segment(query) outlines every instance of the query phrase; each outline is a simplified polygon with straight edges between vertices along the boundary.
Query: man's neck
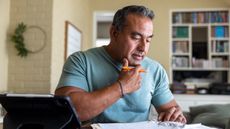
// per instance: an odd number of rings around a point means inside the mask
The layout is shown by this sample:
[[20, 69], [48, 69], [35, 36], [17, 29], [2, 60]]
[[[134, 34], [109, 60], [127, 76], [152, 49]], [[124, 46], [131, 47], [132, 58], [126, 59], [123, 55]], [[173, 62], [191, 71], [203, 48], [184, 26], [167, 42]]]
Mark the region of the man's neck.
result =
[[115, 60], [119, 62], [123, 61], [121, 60], [123, 59], [119, 59], [121, 58], [117, 55], [115, 54], [117, 53], [116, 50], [114, 50], [112, 45], [110, 44], [106, 46], [105, 45], [105, 49], [108, 54]]

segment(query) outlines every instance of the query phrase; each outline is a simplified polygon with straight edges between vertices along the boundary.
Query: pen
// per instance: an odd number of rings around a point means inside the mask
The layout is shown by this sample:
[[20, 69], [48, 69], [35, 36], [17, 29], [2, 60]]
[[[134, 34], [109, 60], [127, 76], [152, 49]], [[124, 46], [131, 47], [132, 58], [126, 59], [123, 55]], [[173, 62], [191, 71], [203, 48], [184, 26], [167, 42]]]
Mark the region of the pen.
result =
[[[131, 67], [126, 66], [122, 67], [122, 70], [127, 71], [129, 71], [133, 69], [135, 67]], [[144, 69], [140, 69], [139, 72], [146, 72], [146, 70]]]

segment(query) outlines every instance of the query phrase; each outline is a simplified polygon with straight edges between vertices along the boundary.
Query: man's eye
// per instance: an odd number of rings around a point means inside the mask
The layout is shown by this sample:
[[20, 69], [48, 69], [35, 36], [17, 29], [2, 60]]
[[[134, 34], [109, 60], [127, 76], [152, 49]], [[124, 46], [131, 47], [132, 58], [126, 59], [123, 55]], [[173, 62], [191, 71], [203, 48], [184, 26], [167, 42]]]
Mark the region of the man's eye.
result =
[[142, 38], [139, 36], [133, 36], [132, 38], [136, 40], [140, 40]]
[[150, 38], [145, 41], [148, 43], [152, 42], [151, 41], [151, 38]]

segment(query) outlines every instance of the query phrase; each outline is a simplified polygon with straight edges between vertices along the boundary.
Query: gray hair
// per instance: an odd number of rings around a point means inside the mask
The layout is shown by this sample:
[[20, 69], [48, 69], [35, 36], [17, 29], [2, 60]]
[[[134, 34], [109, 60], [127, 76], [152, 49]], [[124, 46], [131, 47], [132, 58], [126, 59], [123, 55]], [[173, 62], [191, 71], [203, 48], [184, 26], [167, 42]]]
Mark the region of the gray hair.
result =
[[126, 18], [128, 14], [136, 14], [150, 18], [152, 20], [154, 18], [154, 14], [153, 11], [145, 7], [146, 6], [130, 5], [132, 6], [127, 6], [121, 9], [120, 9], [115, 13], [112, 24], [116, 29], [116, 30], [121, 31], [124, 27], [125, 21], [126, 23]]

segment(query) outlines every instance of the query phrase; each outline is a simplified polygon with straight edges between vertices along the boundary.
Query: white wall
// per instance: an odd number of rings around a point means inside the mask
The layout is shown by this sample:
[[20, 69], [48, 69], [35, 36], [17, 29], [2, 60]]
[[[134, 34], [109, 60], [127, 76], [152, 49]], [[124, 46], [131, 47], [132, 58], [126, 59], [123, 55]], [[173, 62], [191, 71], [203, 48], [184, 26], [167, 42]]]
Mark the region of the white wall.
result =
[[7, 81], [8, 65], [7, 42], [7, 33], [9, 25], [9, 21], [10, 7], [10, 0], [0, 0], [0, 17], [1, 15], [0, 22], [0, 40], [0, 92], [3, 92], [7, 90]]

